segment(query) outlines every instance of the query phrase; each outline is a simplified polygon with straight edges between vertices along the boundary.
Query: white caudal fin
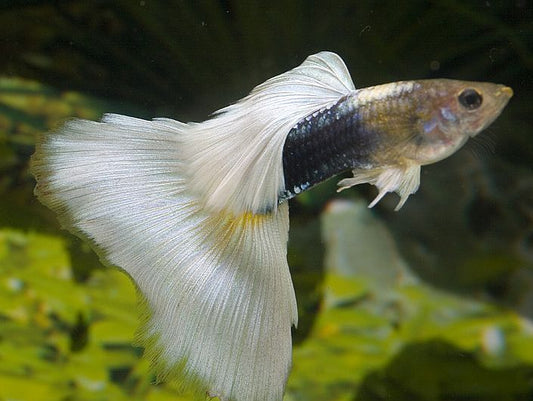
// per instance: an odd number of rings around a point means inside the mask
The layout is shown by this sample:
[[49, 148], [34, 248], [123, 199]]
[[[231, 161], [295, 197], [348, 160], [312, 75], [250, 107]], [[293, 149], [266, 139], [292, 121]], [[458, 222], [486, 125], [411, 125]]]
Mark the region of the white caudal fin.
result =
[[[222, 210], [206, 210], [198, 195], [190, 192], [181, 149], [189, 126], [172, 120], [148, 121], [115, 115], [106, 115], [101, 123], [73, 119], [57, 132], [43, 137], [33, 158], [32, 170], [37, 180], [36, 192], [41, 201], [57, 213], [64, 227], [90, 241], [106, 263], [121, 267], [134, 279], [151, 313], [143, 333], [149, 352], [156, 356], [163, 373], [171, 371], [184, 376], [188, 382], [196, 383], [202, 391], [232, 401], [281, 401], [291, 359], [291, 325], [296, 325], [297, 315], [295, 298], [286, 260], [286, 246], [288, 227], [288, 209], [285, 203], [269, 214], [257, 215], [247, 212], [238, 215]], [[214, 152], [213, 160], [223, 155]]]
[[284, 189], [282, 162], [283, 145], [290, 130], [300, 120], [312, 113], [335, 102], [355, 89], [346, 66], [339, 56], [330, 52], [321, 52], [307, 58], [302, 65], [270, 79], [258, 86], [246, 97], [235, 104], [220, 110], [211, 120], [191, 126], [190, 130], [184, 131], [183, 150], [184, 159], [193, 191], [201, 196], [207, 208], [217, 210], [228, 209], [237, 214], [248, 211], [263, 213], [276, 208], [279, 193]]

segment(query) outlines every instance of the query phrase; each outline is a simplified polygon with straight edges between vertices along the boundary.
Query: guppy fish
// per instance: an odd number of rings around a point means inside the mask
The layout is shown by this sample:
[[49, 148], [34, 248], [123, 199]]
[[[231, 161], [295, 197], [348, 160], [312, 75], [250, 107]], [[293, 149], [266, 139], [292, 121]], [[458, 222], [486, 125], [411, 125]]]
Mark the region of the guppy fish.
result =
[[297, 324], [296, 300], [286, 259], [289, 220], [287, 200], [339, 172], [353, 170], [353, 177], [340, 181], [341, 188], [369, 182], [379, 189], [371, 208], [388, 192], [397, 192], [400, 198], [397, 210], [418, 187], [421, 167], [449, 156], [498, 117], [512, 95], [512, 89], [501, 85], [440, 79], [398, 82], [356, 90], [343, 60], [334, 53], [322, 52], [308, 57], [300, 66], [258, 85], [246, 98], [217, 112], [211, 119], [200, 123], [183, 123], [162, 117], [151, 121], [112, 114], [105, 115], [100, 123], [76, 119], [40, 139], [31, 166], [37, 182], [35, 193], [43, 203], [56, 212], [63, 227], [91, 243], [106, 264], [123, 268], [135, 282], [150, 313], [142, 333], [147, 352], [155, 360], [161, 374], [176, 373], [187, 383], [195, 384], [209, 395], [235, 401], [281, 401], [291, 362], [291, 327]]

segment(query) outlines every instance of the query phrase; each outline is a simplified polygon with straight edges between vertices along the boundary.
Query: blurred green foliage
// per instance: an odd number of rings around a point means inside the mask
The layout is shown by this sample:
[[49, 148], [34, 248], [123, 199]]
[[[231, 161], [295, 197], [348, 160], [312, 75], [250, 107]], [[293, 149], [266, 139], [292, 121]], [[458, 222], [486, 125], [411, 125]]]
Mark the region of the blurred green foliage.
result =
[[407, 401], [469, 400], [530, 400], [533, 393], [533, 325], [513, 312], [483, 303], [443, 293], [425, 285], [413, 284], [401, 287], [384, 297], [368, 292], [361, 280], [328, 275], [324, 287], [337, 300], [321, 310], [316, 325], [305, 343], [295, 349], [293, 372], [289, 380], [288, 395], [290, 400], [358, 400], [373, 401], [384, 400]]
[[137, 325], [135, 291], [128, 277], [116, 270], [96, 271], [84, 285], [77, 284], [73, 279], [65, 242], [61, 237], [3, 229], [0, 233], [0, 400], [122, 400], [141, 399], [145, 400], [180, 399], [175, 389], [150, 385], [152, 379], [147, 362], [139, 358], [142, 351], [130, 345]]
[[[472, 399], [497, 400], [528, 400], [533, 392], [533, 325], [513, 312], [480, 302], [449, 295], [418, 284], [400, 286], [386, 296], [372, 293], [362, 280], [326, 274], [323, 286], [326, 296], [320, 307], [315, 324], [306, 339], [295, 348], [293, 368], [287, 391], [287, 400], [376, 400], [389, 399], [379, 392], [384, 389], [396, 400], [437, 401], [451, 395], [472, 394]], [[172, 383], [154, 385], [148, 362], [140, 357], [143, 352], [131, 345], [137, 323], [135, 288], [126, 275], [114, 269], [98, 270], [83, 284], [76, 283], [72, 276], [67, 249], [63, 237], [4, 229], [0, 233], [0, 400], [140, 400], [191, 399], [180, 393]]]

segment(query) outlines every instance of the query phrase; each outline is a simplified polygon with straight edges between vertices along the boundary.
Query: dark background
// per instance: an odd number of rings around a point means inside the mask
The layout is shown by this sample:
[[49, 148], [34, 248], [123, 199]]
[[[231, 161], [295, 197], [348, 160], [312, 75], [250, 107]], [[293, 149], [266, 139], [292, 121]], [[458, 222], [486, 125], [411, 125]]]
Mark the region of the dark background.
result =
[[[440, 77], [503, 83], [512, 87], [515, 95], [505, 112], [487, 132], [474, 140], [459, 156], [423, 170], [421, 191], [405, 207], [402, 214], [390, 213], [390, 205], [385, 202], [377, 208], [403, 245], [402, 250], [424, 277], [440, 286], [456, 287], [490, 287], [497, 292], [504, 292], [500, 272], [516, 268], [499, 267], [486, 277], [478, 272], [457, 281], [457, 268], [464, 272], [461, 261], [465, 252], [498, 248], [511, 253], [530, 268], [533, 257], [533, 192], [530, 173], [533, 156], [531, 97], [533, 93], [533, 5], [527, 1], [414, 1], [396, 2], [354, 1], [320, 2], [298, 1], [167, 1], [4, 1], [0, 6], [0, 75], [36, 80], [58, 91], [77, 91], [111, 102], [110, 111], [128, 112], [141, 117], [167, 116], [184, 121], [201, 121], [214, 111], [246, 95], [253, 86], [300, 63], [310, 54], [323, 50], [335, 51], [342, 56], [351, 72], [357, 88], [391, 81]], [[2, 170], [11, 178], [11, 189], [31, 188], [32, 180], [27, 173], [27, 160], [33, 149], [31, 144], [11, 141], [8, 136], [7, 145], [17, 158]], [[317, 215], [334, 194], [332, 181], [293, 202], [292, 215]], [[421, 245], [438, 261], [417, 257], [415, 249]], [[364, 186], [350, 193], [373, 195], [373, 189]], [[479, 171], [477, 179], [464, 171]]]

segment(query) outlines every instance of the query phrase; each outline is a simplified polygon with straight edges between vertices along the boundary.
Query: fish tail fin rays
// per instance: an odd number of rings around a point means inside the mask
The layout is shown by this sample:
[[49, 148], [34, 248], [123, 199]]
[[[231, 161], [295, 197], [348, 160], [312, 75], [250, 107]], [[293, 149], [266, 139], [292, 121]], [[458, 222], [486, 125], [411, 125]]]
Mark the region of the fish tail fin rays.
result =
[[406, 166], [398, 167], [396, 166], [365, 170], [353, 170], [353, 177], [344, 179], [338, 182], [339, 187], [338, 192], [358, 184], [368, 183], [377, 187], [379, 192], [375, 199], [367, 206], [370, 208], [374, 207], [388, 192], [395, 192], [400, 196], [400, 200], [395, 209], [396, 212], [404, 205], [410, 195], [417, 191], [420, 183], [420, 165], [414, 163]]
[[[203, 244], [202, 254], [194, 263], [187, 274], [162, 277], [155, 287], [170, 287], [170, 291], [179, 292], [173, 300], [160, 291], [156, 296], [157, 309], [152, 308], [152, 316], [148, 324], [149, 335], [156, 335], [156, 350], [161, 361], [182, 361], [176, 373], [184, 375], [201, 386], [208, 382], [208, 393], [224, 400], [281, 400], [289, 371], [292, 351], [291, 326], [297, 324], [296, 302], [285, 254], [288, 224], [288, 205], [281, 205], [276, 213], [269, 215], [256, 215], [246, 214], [236, 218], [230, 215], [223, 217], [210, 216], [204, 225], [217, 228], [210, 234], [214, 241]], [[172, 313], [175, 304], [179, 304], [179, 310]], [[161, 370], [167, 370], [169, 364]]]
[[32, 170], [37, 180], [36, 193], [41, 201], [56, 212], [65, 228], [90, 241], [105, 262], [124, 269], [136, 283], [150, 312], [142, 333], [148, 353], [158, 357], [157, 365], [167, 372], [182, 374], [188, 382], [226, 401], [279, 401], [282, 396], [291, 361], [291, 327], [297, 321], [296, 302], [286, 259], [286, 245], [288, 233], [288, 206], [284, 203], [273, 213], [262, 215], [246, 213], [237, 216], [228, 211], [206, 211], [201, 200], [190, 192], [181, 156], [182, 139], [189, 125], [165, 119], [148, 121], [115, 115], [106, 115], [101, 122], [70, 120], [62, 129], [41, 138], [32, 161]]
[[300, 66], [270, 79], [254, 88], [250, 94], [235, 104], [222, 109], [210, 120], [194, 125], [187, 131], [183, 149], [188, 173], [191, 177], [191, 186], [204, 200], [206, 207], [217, 210], [228, 209], [237, 214], [247, 211], [262, 213], [276, 208], [279, 195], [284, 188], [282, 158], [283, 146], [290, 129], [306, 116], [337, 101], [355, 90], [351, 77], [342, 59], [336, 54], [329, 52], [321, 52], [307, 58]]

